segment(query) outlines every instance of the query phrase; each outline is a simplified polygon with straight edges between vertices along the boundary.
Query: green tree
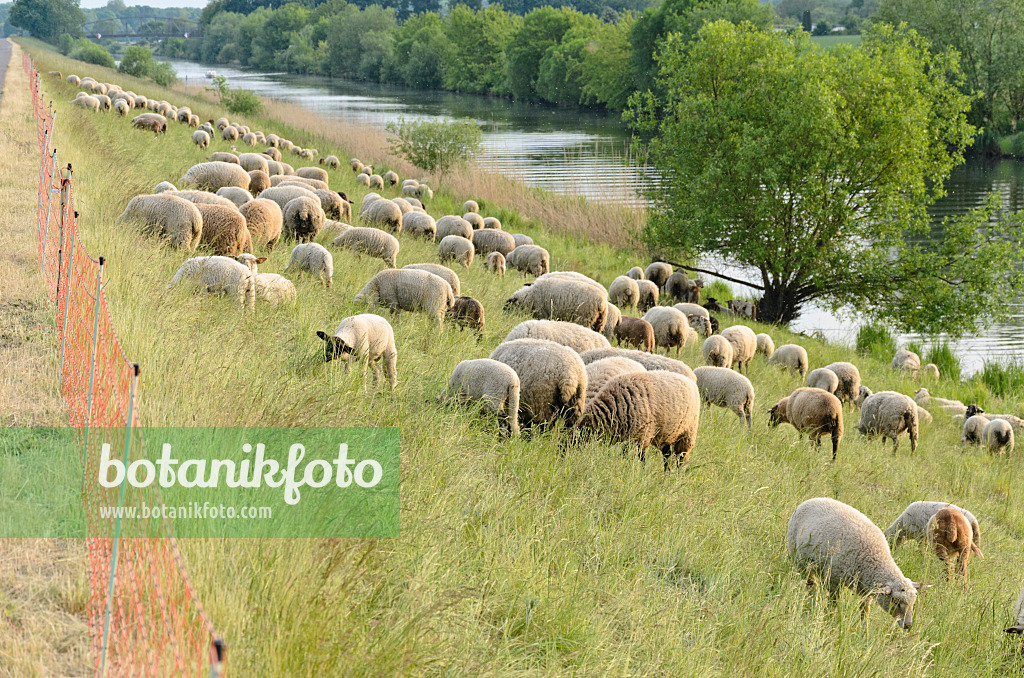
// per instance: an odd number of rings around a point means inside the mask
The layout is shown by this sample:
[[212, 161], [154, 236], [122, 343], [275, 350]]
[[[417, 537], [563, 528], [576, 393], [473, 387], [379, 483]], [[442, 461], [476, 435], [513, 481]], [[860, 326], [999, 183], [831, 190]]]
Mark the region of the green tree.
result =
[[109, 51], [100, 45], [92, 42], [85, 38], [79, 38], [74, 47], [69, 55], [70, 58], [110, 68], [112, 69], [116, 67], [116, 63]]
[[391, 57], [388, 62], [388, 80], [419, 88], [440, 89], [444, 84], [444, 69], [449, 57], [449, 44], [444, 34], [445, 24], [439, 14], [432, 12], [426, 12], [412, 16], [399, 27], [395, 34]]
[[541, 7], [528, 13], [514, 34], [506, 49], [506, 77], [509, 91], [515, 98], [532, 101], [538, 98], [536, 87], [542, 58], [550, 47], [557, 46], [572, 25], [575, 18], [570, 11], [548, 7]]
[[805, 9], [802, 13], [801, 18], [801, 22], [803, 30], [808, 33], [811, 33], [813, 29], [813, 26], [810, 9]]
[[396, 28], [396, 10], [373, 5], [362, 10], [354, 5], [349, 5], [330, 19], [327, 34], [327, 57], [331, 74], [375, 80], [379, 80], [384, 70], [385, 63], [389, 57]]
[[474, 121], [467, 119], [453, 122], [439, 121], [408, 120], [401, 118], [386, 125], [386, 130], [393, 135], [389, 140], [391, 151], [402, 155], [415, 166], [436, 174], [441, 178], [454, 167], [467, 163], [480, 152], [482, 140], [482, 131]]
[[[677, 36], [670, 37], [662, 53], [665, 101], [653, 102], [651, 93], [634, 95], [628, 117], [641, 133], [655, 134], [647, 149], [665, 179], [650, 195], [656, 205], [645, 236], [656, 251], [716, 256], [759, 272], [765, 293], [758, 306], [759, 319], [786, 323], [798, 316], [803, 305], [813, 300], [835, 309], [846, 306], [891, 321], [898, 329], [959, 334], [999, 315], [1024, 265], [1021, 235], [998, 223], [981, 229], [982, 215], [948, 223], [944, 231], [932, 237], [926, 206], [943, 192], [943, 180], [962, 157], [975, 129], [965, 120], [970, 98], [959, 93], [955, 53], [930, 54], [925, 41], [912, 32], [881, 25], [867, 34], [859, 48], [816, 49], [803, 31], [789, 37], [723, 22], [706, 25], [690, 48]], [[650, 114], [659, 107], [666, 115], [659, 121]]]
[[155, 63], [152, 52], [148, 47], [138, 46], [133, 45], [126, 48], [123, 56], [117, 70], [122, 73], [137, 77], [147, 77]]
[[445, 67], [445, 85], [447, 89], [476, 93], [507, 93], [505, 86], [505, 53], [513, 35], [522, 21], [521, 17], [511, 15], [503, 10], [500, 5], [490, 5], [485, 9], [475, 11], [460, 3], [450, 11], [446, 28], [446, 36], [451, 46], [450, 58]]
[[77, 0], [16, 0], [10, 10], [9, 20], [12, 25], [27, 31], [33, 36], [51, 43], [56, 43], [60, 35], [66, 33], [74, 37], [82, 35], [85, 18]]

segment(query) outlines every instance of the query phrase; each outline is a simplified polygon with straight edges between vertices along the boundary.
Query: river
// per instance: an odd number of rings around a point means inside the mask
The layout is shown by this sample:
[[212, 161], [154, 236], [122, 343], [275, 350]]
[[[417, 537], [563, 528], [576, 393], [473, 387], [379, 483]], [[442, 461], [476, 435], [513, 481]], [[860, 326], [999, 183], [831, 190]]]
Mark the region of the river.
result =
[[[551, 191], [639, 205], [640, 176], [629, 160], [629, 136], [617, 114], [525, 104], [498, 98], [440, 92], [427, 92], [377, 84], [282, 73], [259, 73], [223, 67], [209, 67], [187, 61], [171, 61], [180, 79], [190, 87], [208, 87], [207, 71], [213, 69], [234, 87], [248, 89], [265, 96], [297, 103], [324, 117], [381, 126], [400, 117], [442, 119], [473, 118], [481, 124], [484, 134], [482, 166]], [[980, 204], [988, 192], [999, 192], [1006, 206], [1015, 210], [1024, 207], [1024, 162], [973, 158], [953, 172], [947, 183], [948, 195], [929, 210], [936, 220], [962, 213]], [[1024, 302], [1013, 305], [1010, 319], [977, 335], [951, 342], [967, 375], [981, 369], [986, 361], [1024, 361]], [[796, 331], [821, 335], [834, 342], [852, 345], [860, 322], [857, 318], [839, 317], [811, 305], [791, 327]], [[926, 342], [916, 335], [900, 336], [900, 345], [908, 341]], [[722, 273], [744, 277], [743, 272], [730, 268]], [[739, 292], [757, 293], [753, 289], [734, 286]]]

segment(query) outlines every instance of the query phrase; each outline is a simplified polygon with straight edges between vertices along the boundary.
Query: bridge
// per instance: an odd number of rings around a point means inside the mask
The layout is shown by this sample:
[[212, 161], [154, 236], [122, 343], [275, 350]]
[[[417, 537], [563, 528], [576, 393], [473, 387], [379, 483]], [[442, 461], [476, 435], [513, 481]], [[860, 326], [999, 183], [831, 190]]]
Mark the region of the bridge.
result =
[[174, 18], [170, 19], [148, 16], [140, 16], [130, 19], [116, 17], [85, 23], [84, 30], [86, 37], [92, 40], [97, 40], [103, 38], [115, 39], [134, 38], [178, 38], [187, 39], [202, 38], [201, 26], [197, 23], [183, 18]]

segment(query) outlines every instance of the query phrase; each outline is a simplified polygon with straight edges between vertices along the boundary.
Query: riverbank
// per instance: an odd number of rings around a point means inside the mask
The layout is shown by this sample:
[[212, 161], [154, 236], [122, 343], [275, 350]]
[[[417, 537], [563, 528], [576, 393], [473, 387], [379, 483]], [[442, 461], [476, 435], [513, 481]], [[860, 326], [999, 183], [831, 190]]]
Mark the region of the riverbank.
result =
[[[190, 143], [191, 129], [174, 123], [159, 137], [130, 129], [128, 120], [71, 107], [74, 88], [48, 77], [43, 86], [58, 110], [55, 144], [74, 166], [81, 233], [89, 250], [107, 257], [103, 278], [111, 316], [127, 355], [144, 364], [139, 417], [148, 425], [393, 425], [402, 427], [402, 537], [389, 541], [189, 541], [182, 544], [199, 598], [227, 641], [232, 675], [456, 676], [737, 675], [927, 675], [1020, 670], [1022, 661], [1001, 631], [1017, 593], [1024, 548], [1024, 505], [1014, 499], [1019, 462], [959, 448], [957, 423], [941, 417], [923, 429], [918, 456], [858, 436], [851, 408], [837, 462], [786, 427], [769, 429], [765, 410], [801, 383], [756, 358], [749, 370], [757, 395], [752, 433], [735, 414], [720, 408], [703, 409], [696, 447], [687, 468], [666, 475], [656, 461], [643, 466], [617, 446], [596, 442], [566, 450], [562, 427], [497, 443], [495, 421], [470, 409], [443, 408], [433, 401], [460, 359], [485, 357], [525, 315], [503, 313], [504, 300], [525, 281], [514, 271], [498, 279], [477, 263], [459, 273], [464, 293], [481, 300], [488, 313], [482, 340], [407, 313], [392, 319], [399, 353], [397, 390], [364, 393], [361, 374], [322, 364], [316, 330], [331, 330], [346, 315], [367, 311], [351, 299], [380, 264], [336, 250], [334, 284], [329, 290], [308, 279], [297, 281], [298, 303], [241, 316], [227, 304], [164, 289], [184, 256], [115, 224], [130, 197], [177, 178], [226, 142], [202, 152]], [[920, 598], [912, 631], [897, 634], [885, 613], [874, 609], [864, 625], [854, 595], [814, 601], [784, 553], [786, 519], [798, 503], [812, 496], [836, 496], [885, 526], [913, 499], [945, 499], [968, 507], [981, 519], [986, 559], [972, 565], [970, 584], [945, 583], [939, 562], [914, 542], [894, 550], [906, 575], [939, 584]], [[605, 284], [645, 257], [560, 230], [566, 225], [525, 214], [519, 204], [484, 198], [481, 211], [500, 218], [508, 231], [527, 233], [552, 252], [552, 270], [578, 270]], [[807, 347], [812, 368], [838, 360], [855, 361], [869, 387], [913, 392], [920, 384], [891, 371], [887, 358], [875, 358], [757, 323], [752, 328]], [[353, 154], [386, 166], [359, 135], [290, 111], [287, 119], [321, 126], [305, 129], [267, 117], [249, 122], [345, 158]], [[59, 70], [116, 82], [147, 96], [185, 102], [175, 91], [33, 50], [40, 71]], [[940, 395], [978, 401], [989, 411], [1011, 410], [1019, 401], [994, 397], [970, 384], [945, 379], [928, 387]], [[465, 199], [481, 197], [450, 182], [439, 186], [429, 211], [437, 216], [458, 210]], [[436, 245], [402, 235], [399, 264], [436, 260]], [[345, 168], [331, 174], [331, 188], [347, 192], [358, 206], [365, 192]], [[279, 273], [287, 263], [289, 246], [276, 247], [260, 270]], [[203, 119], [227, 114], [207, 98], [187, 99]], [[702, 363], [699, 347], [690, 345], [679, 356], [691, 366]], [[343, 146], [326, 135], [351, 135], [362, 151]], [[563, 218], [562, 203], [535, 206]]]

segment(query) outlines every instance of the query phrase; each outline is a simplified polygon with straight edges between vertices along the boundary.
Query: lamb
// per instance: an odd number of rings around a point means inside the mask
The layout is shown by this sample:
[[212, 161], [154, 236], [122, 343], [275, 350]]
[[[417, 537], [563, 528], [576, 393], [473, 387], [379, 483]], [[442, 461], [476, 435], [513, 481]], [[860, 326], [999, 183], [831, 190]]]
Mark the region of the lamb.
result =
[[521, 389], [519, 377], [511, 367], [498, 361], [486, 358], [461, 361], [453, 371], [446, 389], [438, 396], [438, 400], [454, 399], [461, 403], [480, 401], [488, 409], [494, 412], [499, 418], [499, 441], [519, 433], [519, 424], [518, 415]]
[[656, 306], [647, 311], [644, 318], [654, 328], [655, 346], [666, 349], [666, 356], [670, 347], [675, 347], [677, 357], [680, 347], [686, 344], [687, 334], [689, 327], [686, 316], [675, 308], [660, 306]]
[[247, 228], [254, 246], [262, 248], [270, 253], [282, 235], [283, 227], [283, 214], [279, 205], [272, 200], [257, 198], [241, 205], [238, 209], [245, 219]]
[[[157, 135], [162, 133], [166, 133], [166, 124], [151, 118], [136, 117], [132, 122], [132, 127], [134, 128], [152, 132]], [[90, 109], [94, 103], [95, 107], [92, 110], [98, 111], [99, 101], [92, 97], [84, 97], [80, 100], [76, 100], [75, 104]]]
[[517, 233], [512, 235], [513, 237], [517, 248], [526, 245], [533, 245], [535, 244], [532, 238], [524, 234]]
[[835, 373], [826, 368], [817, 368], [809, 373], [807, 377], [807, 386], [813, 388], [818, 388], [828, 392], [834, 394], [838, 388], [839, 384], [839, 378]]
[[938, 381], [940, 377], [939, 369], [935, 363], [929, 363], [923, 368], [922, 372], [923, 376], [930, 378], [934, 381]]
[[756, 335], [757, 348], [756, 352], [763, 354], [766, 358], [770, 358], [775, 349], [774, 342], [770, 335], [764, 333], [760, 333]]
[[464, 212], [468, 212], [479, 213], [480, 209], [479, 205], [476, 201], [472, 200], [466, 200], [463, 205], [462, 208]]
[[654, 283], [659, 289], [663, 288], [668, 279], [672, 274], [673, 270], [671, 265], [663, 262], [654, 262], [647, 267], [644, 273], [644, 278]]
[[595, 361], [586, 365], [587, 379], [586, 403], [591, 402], [608, 381], [614, 377], [624, 374], [646, 372], [645, 368], [635, 361], [622, 357], [610, 357]]
[[252, 241], [251, 236], [247, 229], [245, 217], [233, 206], [229, 207], [220, 205], [204, 204], [197, 204], [203, 222], [200, 244], [209, 246], [215, 254], [224, 256], [233, 257], [243, 253], [252, 253]]
[[294, 301], [296, 297], [296, 290], [293, 283], [281, 275], [269, 273], [258, 273], [255, 277], [255, 290], [256, 298], [273, 305], [289, 301]]
[[475, 250], [471, 240], [458, 235], [447, 235], [441, 239], [438, 249], [438, 255], [441, 262], [446, 263], [454, 261], [461, 263], [465, 268], [469, 268], [474, 258]]
[[990, 421], [983, 415], [973, 415], [965, 418], [962, 430], [961, 443], [964, 445], [972, 444], [979, 445], [984, 441], [984, 430]]
[[966, 414], [967, 408], [960, 400], [952, 400], [931, 396], [927, 388], [920, 388], [915, 393], [914, 399], [917, 403], [925, 408], [930, 410], [938, 408], [950, 415], [958, 414], [962, 415]]
[[891, 391], [882, 391], [871, 395], [863, 402], [858, 432], [871, 438], [877, 435], [892, 439], [894, 446], [894, 455], [898, 449], [898, 437], [905, 432], [909, 435], [912, 454], [916, 452], [918, 439], [919, 424], [916, 405], [912, 399], [903, 394]]
[[[571, 278], [552, 277], [548, 275], [537, 278], [534, 283], [515, 292], [505, 303], [505, 310], [517, 309], [529, 312], [539, 319], [563, 320], [577, 323], [598, 332], [603, 329], [607, 316], [607, 293], [603, 287], [595, 283], [592, 284]], [[501, 231], [482, 231], [486, 233], [504, 233]]]
[[920, 541], [927, 541], [927, 526], [932, 516], [943, 508], [950, 507], [960, 511], [971, 526], [973, 545], [979, 550], [975, 552], [980, 554], [980, 529], [977, 519], [967, 510], [946, 502], [916, 501], [908, 506], [885, 531], [885, 535], [893, 548], [908, 539], [914, 539]]
[[481, 229], [473, 232], [471, 239], [477, 252], [483, 256], [492, 252], [498, 252], [507, 258], [510, 252], [516, 248], [515, 241], [511, 234], [503, 231], [491, 229]]
[[635, 266], [627, 271], [626, 276], [634, 280], [640, 280], [644, 279], [644, 270], [637, 266]]
[[640, 449], [640, 459], [644, 461], [647, 448], [654, 444], [662, 450], [666, 471], [673, 460], [677, 466], [686, 462], [696, 441], [700, 410], [700, 400], [696, 383], [685, 377], [668, 371], [630, 373], [611, 378], [586, 406], [579, 424], [581, 430], [595, 432], [616, 442], [637, 445]]
[[381, 373], [381, 360], [384, 364], [384, 371], [392, 391], [397, 385], [397, 354], [393, 330], [387, 320], [375, 314], [360, 314], [344, 318], [332, 337], [321, 331], [316, 332], [317, 336], [325, 342], [325, 363], [336, 358], [346, 360], [345, 371], [349, 371], [352, 359], [363, 363], [364, 381], [367, 367], [372, 365], [374, 371], [373, 384], [378, 384]]
[[549, 272], [550, 268], [550, 255], [545, 248], [535, 245], [529, 245], [515, 246], [513, 237], [514, 248], [505, 256], [507, 265], [526, 274], [539, 276]]
[[253, 197], [257, 197], [265, 190], [271, 187], [271, 182], [270, 177], [267, 173], [260, 170], [252, 170], [248, 172], [250, 179], [249, 192]]
[[892, 360], [891, 366], [893, 370], [906, 372], [916, 376], [921, 367], [921, 359], [917, 354], [907, 349], [900, 349], [895, 354]]
[[726, 367], [702, 366], [694, 369], [696, 381], [702, 402], [727, 408], [746, 420], [748, 431], [752, 431], [752, 408], [755, 395], [751, 382], [744, 376]]
[[[955, 555], [957, 559], [957, 574], [966, 579], [968, 566], [972, 552], [976, 552], [980, 558], [984, 558], [980, 550], [972, 541], [972, 527], [960, 510], [953, 507], [945, 507], [936, 512], [929, 520], [926, 531], [928, 544], [942, 562], [948, 563], [951, 555]], [[952, 579], [947, 568], [947, 580]]]
[[482, 330], [485, 324], [485, 314], [483, 305], [480, 301], [471, 297], [463, 296], [455, 296], [452, 307], [448, 312], [447, 317], [455, 322], [459, 327], [461, 332], [464, 328], [469, 327], [478, 333], [478, 337], [482, 334]]
[[462, 237], [471, 240], [473, 231], [472, 226], [464, 219], [456, 215], [447, 215], [436, 221], [436, 238], [442, 239], [448, 236], [453, 235]]
[[525, 338], [532, 338], [549, 340], [569, 347], [578, 353], [582, 353], [593, 349], [610, 347], [608, 340], [602, 335], [594, 331], [571, 322], [548, 320], [527, 320], [514, 327], [507, 335], [503, 341], [507, 342]]
[[185, 281], [189, 281], [209, 293], [234, 297], [242, 306], [252, 309], [255, 301], [255, 286], [256, 264], [262, 261], [249, 254], [243, 254], [236, 258], [221, 256], [205, 256], [192, 258], [183, 263], [167, 287], [173, 288]]
[[653, 326], [645, 319], [628, 316], [622, 316], [619, 326], [615, 331], [615, 339], [620, 346], [623, 342], [640, 350], [650, 352], [654, 350], [655, 339]]
[[607, 314], [605, 324], [602, 333], [610, 343], [614, 339], [617, 330], [621, 322], [622, 315], [618, 307], [611, 303], [607, 303], [606, 308]]
[[201, 163], [192, 166], [188, 171], [179, 181], [179, 185], [191, 186], [200, 190], [214, 191], [225, 186], [236, 186], [248, 190], [250, 178], [247, 172], [241, 166], [230, 163], [213, 161]]
[[238, 155], [238, 164], [247, 172], [255, 170], [259, 170], [269, 174], [268, 157], [261, 153], [253, 153], [242, 153]]
[[[702, 315], [686, 315], [689, 327], [694, 330], [694, 334], [699, 334], [705, 338], [709, 337], [714, 333], [712, 327], [710, 320], [706, 317]], [[697, 341], [696, 337], [694, 337], [694, 341]]]
[[138, 221], [148, 230], [152, 230], [166, 238], [176, 247], [180, 249], [193, 250], [199, 245], [203, 224], [201, 215], [197, 206], [169, 192], [160, 194], [140, 195], [132, 199], [118, 219], [119, 224], [129, 221]]
[[844, 432], [842, 404], [833, 394], [814, 388], [803, 387], [797, 389], [774, 405], [769, 412], [769, 427], [774, 428], [783, 423], [787, 423], [793, 426], [801, 435], [806, 432], [815, 446], [820, 446], [820, 438], [827, 434], [831, 436], [834, 462], [837, 455], [838, 445]]
[[733, 350], [733, 363], [739, 372], [745, 371], [749, 373], [749, 364], [756, 352], [756, 336], [750, 328], [742, 325], [735, 325], [722, 330], [721, 335], [729, 341]]
[[381, 259], [391, 268], [395, 268], [400, 245], [398, 240], [390, 234], [379, 229], [364, 227], [352, 227], [334, 239], [334, 245], [354, 251], [359, 254], [366, 254], [372, 257]]
[[1024, 634], [1024, 588], [1022, 588], [1020, 596], [1016, 604], [1016, 625], [1006, 628], [1004, 632], [1012, 634]]
[[1009, 422], [1001, 419], [992, 419], [985, 427], [983, 433], [984, 444], [988, 447], [990, 453], [997, 454], [1005, 450], [1008, 457], [1011, 455], [1014, 447], [1014, 432]]
[[859, 371], [853, 364], [846, 362], [834, 362], [825, 367], [834, 372], [839, 379], [839, 385], [834, 394], [844, 403], [853, 403], [857, 398], [859, 394], [859, 389], [861, 381]]
[[655, 283], [648, 280], [642, 279], [636, 281], [639, 289], [639, 299], [636, 306], [639, 312], [644, 312], [658, 305], [659, 301], [659, 289]]
[[393, 233], [401, 233], [403, 222], [403, 215], [399, 206], [390, 200], [373, 200], [368, 206], [364, 199], [365, 213], [361, 208], [360, 217], [366, 224], [387, 230]]
[[732, 344], [725, 338], [720, 335], [712, 335], [705, 340], [702, 346], [702, 354], [707, 365], [717, 367], [729, 367], [733, 364], [732, 349]]
[[330, 287], [333, 280], [333, 258], [330, 252], [320, 244], [311, 242], [297, 245], [292, 250], [289, 262], [284, 272], [296, 271], [300, 277], [305, 271], [317, 277], [324, 283], [326, 287]]
[[296, 176], [306, 178], [318, 180], [327, 183], [329, 180], [329, 175], [327, 171], [319, 167], [311, 166], [309, 167], [303, 167], [296, 170]]
[[169, 182], [164, 181], [157, 184], [153, 192], [155, 194], [172, 191], [177, 191], [175, 186]]
[[326, 217], [318, 199], [301, 196], [288, 201], [283, 210], [283, 228], [285, 233], [301, 242], [309, 241], [315, 238], [325, 225]]
[[626, 276], [618, 276], [612, 282], [608, 289], [609, 296], [609, 300], [619, 306], [634, 307], [638, 305], [640, 298], [640, 289], [635, 280]]
[[216, 195], [223, 197], [231, 201], [236, 207], [240, 207], [246, 203], [253, 200], [252, 194], [247, 190], [236, 187], [224, 187], [217, 190]]
[[424, 237], [431, 242], [435, 241], [436, 231], [436, 224], [434, 218], [423, 212], [411, 212], [403, 216], [403, 230], [407, 233]]
[[485, 264], [488, 271], [494, 273], [499, 277], [503, 277], [506, 270], [506, 261], [504, 255], [500, 252], [492, 252], [486, 255]]
[[623, 357], [631, 359], [642, 365], [649, 371], [667, 371], [677, 373], [696, 382], [696, 378], [692, 370], [685, 364], [677, 360], [656, 354], [627, 349], [610, 347], [589, 350], [581, 354], [581, 358], [585, 364], [609, 357]]
[[191, 136], [193, 143], [201, 149], [204, 149], [208, 147], [210, 140], [210, 136], [205, 130], [197, 130]]
[[410, 269], [387, 269], [376, 274], [360, 291], [355, 298], [355, 303], [370, 303], [389, 307], [396, 313], [403, 310], [408, 311], [421, 312], [435, 319], [440, 327], [445, 316], [454, 304], [454, 295], [450, 285], [443, 279], [426, 271]]
[[866, 516], [852, 507], [830, 498], [819, 497], [805, 501], [792, 513], [787, 530], [787, 552], [798, 568], [806, 574], [809, 584], [821, 580], [829, 592], [834, 593], [844, 586], [851, 588], [859, 595], [866, 596], [865, 615], [872, 599], [884, 610], [895, 618], [900, 629], [910, 630], [913, 619], [913, 609], [919, 591], [926, 587], [906, 578], [893, 560], [884, 535]]
[[801, 346], [794, 344], [786, 344], [777, 348], [769, 359], [768, 364], [776, 366], [781, 369], [795, 371], [799, 373], [801, 380], [806, 376], [808, 368], [808, 356], [806, 350]]
[[474, 231], [482, 229], [483, 227], [484, 220], [482, 216], [474, 212], [468, 212], [463, 215], [463, 220], [470, 224]]
[[424, 270], [440, 277], [449, 283], [456, 298], [460, 295], [461, 287], [460, 281], [456, 273], [451, 269], [440, 264], [426, 263], [417, 263], [404, 266], [403, 269]]
[[1014, 415], [1006, 414], [993, 414], [984, 412], [981, 408], [974, 404], [968, 406], [965, 412], [965, 417], [969, 417], [975, 414], [984, 414], [988, 420], [999, 419], [1007, 421], [1013, 429], [1015, 434], [1024, 432], [1024, 420]]
[[569, 347], [543, 339], [524, 338], [502, 343], [490, 354], [489, 358], [510, 366], [520, 379], [520, 401], [519, 414], [520, 424], [526, 427], [547, 425], [562, 417], [568, 427], [575, 425], [583, 411], [587, 385], [586, 369], [579, 355]]
[[224, 152], [215, 152], [210, 155], [209, 160], [213, 162], [226, 162], [232, 164], [239, 164], [238, 156], [232, 153]]

